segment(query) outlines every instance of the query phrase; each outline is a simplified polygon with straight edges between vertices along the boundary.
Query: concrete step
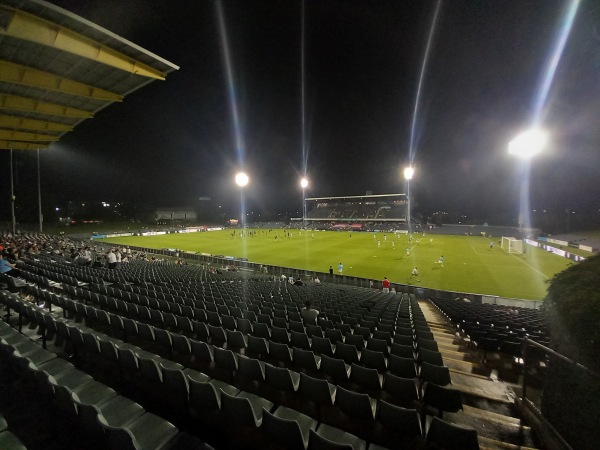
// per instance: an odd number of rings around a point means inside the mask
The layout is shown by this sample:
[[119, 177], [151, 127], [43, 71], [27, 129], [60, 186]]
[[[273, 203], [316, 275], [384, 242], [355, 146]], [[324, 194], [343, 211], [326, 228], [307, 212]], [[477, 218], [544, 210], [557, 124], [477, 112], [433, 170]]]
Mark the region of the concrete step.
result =
[[530, 427], [523, 425], [518, 418], [509, 417], [486, 410], [472, 407], [465, 405], [462, 412], [452, 413], [444, 413], [443, 418], [447, 421], [475, 429], [480, 437], [484, 437], [496, 443], [496, 446], [507, 444], [515, 446], [518, 448], [536, 448], [537, 444], [535, 440], [535, 436]]
[[518, 445], [511, 444], [506, 442], [493, 439], [482, 436], [478, 436], [478, 440], [480, 448], [480, 450], [535, 450], [539, 447], [529, 447]]
[[478, 433], [480, 449], [499, 450], [534, 449], [538, 446], [535, 432], [518, 418], [514, 403], [516, 392], [520, 392], [518, 375], [514, 375], [511, 367], [498, 359], [497, 364], [489, 364], [483, 361], [480, 355], [470, 346], [469, 342], [459, 335], [455, 327], [428, 301], [421, 301], [419, 304], [431, 328], [446, 366], [449, 367], [452, 381], [452, 387], [461, 391], [463, 402], [463, 411], [456, 413], [444, 413], [443, 418], [451, 422], [474, 428]]

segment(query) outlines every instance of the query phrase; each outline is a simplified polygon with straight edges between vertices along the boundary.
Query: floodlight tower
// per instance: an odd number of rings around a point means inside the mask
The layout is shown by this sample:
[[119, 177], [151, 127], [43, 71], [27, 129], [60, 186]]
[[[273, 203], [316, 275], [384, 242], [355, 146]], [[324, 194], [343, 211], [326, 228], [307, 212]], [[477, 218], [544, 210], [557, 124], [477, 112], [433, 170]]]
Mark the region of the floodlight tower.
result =
[[521, 167], [519, 214], [518, 220], [519, 228], [523, 228], [530, 223], [529, 216], [529, 180], [531, 159], [537, 154], [542, 151], [547, 144], [548, 140], [548, 135], [545, 131], [535, 128], [523, 132], [517, 135], [508, 145], [508, 152], [521, 160]]
[[409, 167], [404, 168], [403, 174], [406, 181], [407, 208], [407, 229], [410, 236], [411, 230], [411, 213], [410, 190], [410, 182], [414, 175], [414, 168], [411, 166], [407, 166]]
[[248, 175], [244, 172], [238, 172], [235, 176], [235, 181], [236, 185], [240, 188], [240, 220], [241, 230], [245, 229], [245, 224], [246, 220], [245, 215], [245, 205], [243, 193], [243, 189], [248, 185], [249, 179]]
[[306, 225], [306, 208], [305, 191], [309, 184], [307, 177], [303, 177], [300, 181], [300, 185], [302, 189], [302, 211], [303, 216], [302, 217], [302, 222], [304, 228]]

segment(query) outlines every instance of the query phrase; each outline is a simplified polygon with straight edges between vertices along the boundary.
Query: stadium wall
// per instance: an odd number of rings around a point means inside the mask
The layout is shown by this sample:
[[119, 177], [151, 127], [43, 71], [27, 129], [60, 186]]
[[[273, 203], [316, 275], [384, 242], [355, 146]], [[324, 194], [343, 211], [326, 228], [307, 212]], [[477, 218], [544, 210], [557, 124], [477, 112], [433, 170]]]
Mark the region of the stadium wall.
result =
[[532, 228], [522, 229], [514, 227], [500, 226], [476, 225], [444, 224], [441, 226], [435, 226], [426, 232], [433, 234], [454, 235], [467, 235], [480, 236], [484, 232], [487, 238], [492, 237], [513, 236], [519, 239], [526, 237], [531, 237], [539, 235], [539, 230]]
[[525, 239], [524, 242], [529, 245], [540, 248], [547, 251], [571, 260], [577, 262], [585, 260], [586, 258], [582, 256], [574, 254], [565, 250], [551, 246], [542, 242], [534, 241], [536, 240]]

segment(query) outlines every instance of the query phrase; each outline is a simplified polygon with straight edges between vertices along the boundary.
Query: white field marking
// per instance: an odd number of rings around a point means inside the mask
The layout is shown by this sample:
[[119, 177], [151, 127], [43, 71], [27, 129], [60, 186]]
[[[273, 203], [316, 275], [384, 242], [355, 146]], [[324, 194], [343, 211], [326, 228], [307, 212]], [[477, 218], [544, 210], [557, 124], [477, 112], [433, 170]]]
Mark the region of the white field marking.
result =
[[512, 256], [516, 258], [516, 259], [529, 267], [546, 279], [547, 279], [551, 278], [545, 275], [545, 274], [534, 267], [525, 261], [519, 258], [514, 254], [509, 254]]
[[471, 243], [469, 243], [470, 247], [471, 247], [475, 254], [479, 256], [479, 252], [476, 251], [476, 250]]

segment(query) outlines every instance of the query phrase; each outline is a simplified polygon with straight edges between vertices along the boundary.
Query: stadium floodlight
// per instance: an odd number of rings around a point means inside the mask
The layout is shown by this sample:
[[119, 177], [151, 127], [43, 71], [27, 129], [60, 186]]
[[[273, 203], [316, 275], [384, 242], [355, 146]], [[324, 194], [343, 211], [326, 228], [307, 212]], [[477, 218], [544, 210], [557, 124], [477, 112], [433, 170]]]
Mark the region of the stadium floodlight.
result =
[[509, 154], [514, 155], [520, 158], [525, 159], [531, 158], [542, 150], [546, 145], [548, 141], [548, 134], [542, 130], [538, 129], [531, 129], [518, 134], [508, 145], [508, 150]]
[[300, 186], [303, 188], [301, 189], [305, 189], [307, 188], [309, 183], [307, 178], [303, 177], [300, 181]]
[[409, 181], [410, 180], [413, 178], [414, 174], [414, 168], [409, 166], [410, 167], [406, 167], [403, 172], [405, 180]]
[[235, 183], [240, 187], [245, 187], [249, 182], [249, 178], [247, 174], [243, 172], [240, 172], [235, 175]]

